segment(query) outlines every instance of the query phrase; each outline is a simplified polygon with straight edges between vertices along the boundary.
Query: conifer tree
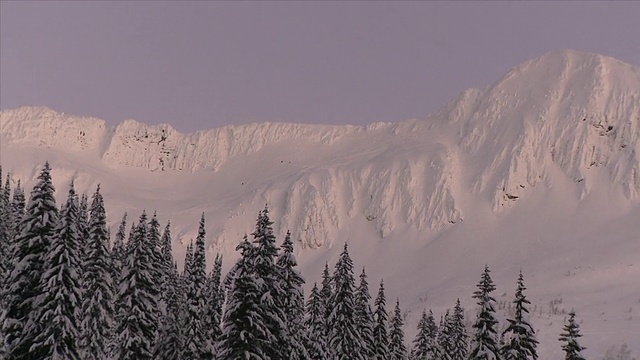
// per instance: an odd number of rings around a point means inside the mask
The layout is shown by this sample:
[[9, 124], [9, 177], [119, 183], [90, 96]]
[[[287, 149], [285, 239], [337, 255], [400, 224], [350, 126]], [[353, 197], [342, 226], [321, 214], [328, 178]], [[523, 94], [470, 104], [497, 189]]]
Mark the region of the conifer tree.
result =
[[307, 333], [305, 346], [311, 360], [324, 360], [328, 358], [327, 350], [328, 342], [327, 340], [325, 310], [324, 306], [325, 302], [315, 282], [306, 305], [306, 315], [305, 326]]
[[273, 222], [269, 218], [269, 212], [267, 206], [258, 216], [255, 229], [252, 234], [254, 247], [250, 253], [250, 265], [253, 269], [260, 289], [260, 305], [261, 317], [265, 320], [266, 329], [270, 334], [264, 337], [274, 337], [277, 341], [269, 343], [265, 349], [265, 353], [271, 358], [282, 358], [287, 355], [283, 353], [287, 347], [286, 317], [284, 311], [282, 301], [284, 297], [283, 290], [280, 285], [280, 273], [275, 261], [278, 255], [278, 248], [275, 243], [272, 226]]
[[430, 309], [428, 316], [424, 310], [422, 313], [421, 318], [417, 326], [418, 332], [413, 342], [412, 356], [412, 360], [436, 360], [437, 352], [436, 350], [437, 342], [436, 338], [437, 334], [437, 327], [433, 315]]
[[87, 247], [87, 243], [89, 236], [89, 221], [88, 214], [89, 210], [88, 199], [86, 194], [82, 194], [79, 201], [78, 218], [79, 245], [80, 247], [80, 257], [81, 263], [85, 261], [86, 252], [88, 251]]
[[112, 277], [116, 284], [119, 283], [122, 271], [123, 265], [126, 260], [127, 251], [124, 240], [126, 235], [127, 217], [127, 213], [125, 212], [122, 218], [115, 236], [113, 244], [111, 249], [112, 265]]
[[578, 342], [578, 338], [582, 336], [579, 331], [579, 326], [575, 320], [575, 311], [571, 310], [569, 313], [569, 317], [563, 329], [564, 332], [560, 334], [559, 340], [563, 343], [562, 349], [565, 353], [565, 360], [586, 360], [581, 356], [581, 351], [587, 348], [580, 346]]
[[394, 314], [391, 320], [390, 338], [389, 345], [390, 360], [407, 360], [407, 350], [404, 341], [404, 334], [403, 327], [404, 323], [398, 298], [394, 311]]
[[174, 267], [174, 261], [172, 247], [172, 242], [170, 222], [168, 221], [162, 234], [160, 242], [161, 264], [161, 272], [163, 278], [161, 284], [162, 284], [161, 289], [162, 299], [166, 304], [169, 298], [173, 296], [171, 293], [175, 291]]
[[[9, 229], [10, 233], [9, 235], [9, 239], [13, 239], [21, 233], [22, 229], [21, 224], [23, 216], [24, 217], [26, 208], [25, 195], [23, 189], [22, 189], [20, 180], [19, 179], [13, 193], [11, 202], [9, 206], [9, 223], [13, 225]], [[11, 244], [9, 247], [9, 254], [11, 257]]]
[[36, 299], [33, 311], [36, 315], [35, 322], [41, 326], [29, 350], [29, 356], [36, 359], [67, 359], [72, 360], [81, 358], [77, 341], [79, 333], [78, 309], [81, 301], [81, 288], [79, 276], [80, 262], [79, 233], [78, 224], [79, 208], [78, 199], [72, 183], [54, 235], [51, 239], [45, 259], [40, 285], [41, 293]]
[[453, 360], [453, 337], [452, 339], [453, 331], [453, 325], [452, 316], [449, 309], [447, 309], [444, 316], [441, 319], [438, 334], [438, 348], [441, 360]]
[[328, 263], [325, 263], [325, 265], [322, 276], [322, 280], [320, 292], [320, 296], [323, 302], [326, 329], [325, 330], [327, 340], [329, 339], [331, 330], [329, 326], [329, 318], [333, 308], [332, 300], [333, 298], [333, 285], [329, 267]]
[[206, 333], [204, 325], [204, 312], [206, 304], [206, 289], [207, 284], [205, 250], [205, 239], [206, 235], [204, 214], [202, 214], [200, 221], [198, 233], [188, 275], [188, 286], [186, 290], [188, 303], [186, 308], [188, 309], [185, 327], [185, 337], [184, 356], [189, 359], [200, 359], [206, 350], [206, 341], [205, 337]]
[[375, 302], [376, 309], [374, 314], [375, 318], [374, 331], [373, 330], [374, 338], [375, 351], [374, 360], [386, 360], [390, 359], [389, 346], [389, 338], [387, 330], [388, 322], [388, 314], [386, 310], [386, 300], [383, 281], [381, 281], [378, 293]]
[[517, 282], [517, 286], [514, 303], [515, 305], [515, 314], [514, 319], [508, 319], [509, 324], [503, 333], [505, 343], [501, 350], [504, 360], [529, 360], [538, 358], [536, 349], [538, 342], [535, 336], [535, 332], [528, 320], [528, 315], [529, 311], [527, 306], [531, 304], [524, 294], [525, 286], [522, 272], [521, 270]]
[[286, 333], [285, 346], [285, 352], [290, 360], [307, 359], [309, 356], [304, 345], [305, 341], [304, 316], [305, 309], [303, 287], [305, 282], [301, 275], [296, 269], [297, 265], [297, 261], [293, 253], [293, 245], [290, 232], [287, 232], [281, 248], [282, 250], [278, 258], [276, 263], [279, 273], [279, 285], [282, 290], [281, 293], [282, 298], [278, 301], [283, 307], [285, 318], [285, 329]]
[[43, 291], [40, 281], [44, 273], [44, 263], [58, 224], [58, 211], [54, 196], [54, 189], [51, 179], [49, 163], [46, 163], [38, 177], [38, 181], [33, 189], [28, 206], [17, 227], [20, 231], [11, 245], [11, 261], [13, 270], [8, 276], [4, 292], [6, 304], [6, 308], [4, 312], [2, 329], [4, 336], [6, 356], [13, 360], [32, 359], [29, 349], [34, 342], [36, 337], [42, 330], [42, 324], [37, 321], [35, 300], [42, 295]]
[[161, 242], [160, 225], [157, 217], [157, 213], [154, 211], [153, 217], [151, 219], [149, 223], [149, 239], [151, 244], [153, 244], [152, 251], [153, 249], [153, 276], [154, 276], [156, 285], [158, 289], [163, 289], [166, 276], [164, 272], [164, 268], [163, 257], [161, 249], [162, 245]]
[[366, 354], [367, 358], [373, 358], [375, 351], [373, 332], [374, 324], [373, 313], [370, 305], [371, 297], [369, 290], [366, 272], [364, 266], [360, 275], [360, 282], [356, 291], [355, 297], [356, 299], [356, 306], [355, 310], [356, 316], [356, 320], [360, 334], [366, 346]]
[[[9, 247], [12, 239], [10, 237], [12, 231], [10, 230], [12, 226], [10, 215], [10, 186], [9, 182], [5, 187], [2, 187], [2, 169], [0, 165], [0, 289], [4, 289], [4, 282], [9, 270], [9, 260], [10, 256], [9, 251]], [[4, 307], [1, 294], [0, 295], [0, 313]]]
[[183, 351], [185, 341], [183, 325], [187, 310], [185, 293], [180, 290], [182, 280], [180, 278], [177, 271], [177, 266], [174, 262], [169, 276], [170, 288], [175, 290], [169, 291], [166, 296], [166, 315], [159, 331], [157, 345], [155, 349], [155, 359], [160, 360], [184, 360]]
[[206, 344], [205, 345], [205, 353], [204, 358], [211, 359], [215, 357], [215, 343], [220, 338], [221, 332], [222, 304], [224, 300], [223, 293], [221, 289], [222, 258], [218, 253], [215, 258], [213, 268], [207, 280], [205, 302], [206, 300], [203, 318], [204, 324]]
[[112, 276], [113, 261], [108, 249], [108, 236], [106, 212], [99, 184], [92, 198], [92, 202], [89, 211], [90, 215], [87, 229], [88, 235], [85, 251], [85, 258], [83, 264], [83, 298], [81, 310], [82, 314], [82, 328], [81, 337], [82, 357], [86, 360], [100, 360], [108, 357], [108, 347], [113, 334], [114, 316], [115, 285]]
[[153, 245], [150, 240], [146, 213], [143, 212], [127, 247], [128, 251], [120, 284], [118, 297], [122, 305], [120, 319], [117, 330], [117, 352], [116, 357], [120, 360], [138, 360], [153, 359], [152, 350], [154, 349], [159, 318], [158, 308], [159, 296], [159, 291], [155, 286], [152, 270], [153, 260]]
[[474, 293], [473, 298], [478, 300], [479, 309], [476, 321], [473, 326], [475, 330], [472, 346], [469, 359], [474, 360], [479, 359], [485, 360], [499, 359], [499, 351], [496, 327], [498, 323], [495, 317], [495, 300], [491, 294], [496, 288], [490, 276], [490, 269], [486, 266], [477, 287], [478, 288]]
[[255, 249], [246, 236], [236, 249], [241, 252], [241, 256], [234, 266], [234, 272], [228, 292], [228, 299], [225, 307], [221, 338], [217, 345], [217, 360], [229, 360], [246, 359], [259, 360], [282, 359], [272, 357], [268, 352], [277, 339], [269, 329], [261, 304], [262, 292], [258, 277], [251, 263], [252, 253]]
[[355, 308], [355, 282], [353, 274], [353, 264], [349, 254], [346, 242], [335, 268], [333, 279], [335, 289], [333, 299], [333, 309], [329, 319], [329, 323], [331, 328], [331, 334], [329, 342], [329, 347], [333, 353], [332, 359], [338, 360], [355, 359], [366, 359], [366, 346], [360, 334], [353, 309]]
[[465, 325], [464, 318], [464, 310], [460, 303], [460, 299], [457, 299], [451, 318], [450, 325], [451, 351], [450, 357], [454, 360], [466, 360], [468, 351], [468, 336]]

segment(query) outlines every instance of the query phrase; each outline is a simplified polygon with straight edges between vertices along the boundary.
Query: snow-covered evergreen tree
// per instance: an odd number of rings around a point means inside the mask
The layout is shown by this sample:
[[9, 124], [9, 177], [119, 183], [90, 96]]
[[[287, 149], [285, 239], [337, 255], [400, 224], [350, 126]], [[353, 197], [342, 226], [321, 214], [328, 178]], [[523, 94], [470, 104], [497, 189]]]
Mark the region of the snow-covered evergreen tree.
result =
[[473, 327], [475, 331], [473, 338], [471, 350], [469, 354], [469, 359], [474, 360], [487, 360], [500, 359], [496, 328], [498, 321], [495, 316], [495, 300], [491, 294], [496, 288], [490, 276], [490, 270], [486, 265], [477, 288], [472, 298], [478, 299], [477, 303], [479, 307], [477, 317]]
[[360, 280], [355, 296], [356, 300], [356, 305], [355, 309], [357, 325], [361, 336], [366, 345], [366, 354], [367, 358], [372, 358], [375, 352], [375, 348], [373, 335], [374, 321], [373, 314], [370, 303], [371, 300], [365, 268], [363, 268], [359, 278]]
[[90, 215], [87, 229], [88, 237], [85, 248], [85, 258], [83, 264], [83, 298], [81, 310], [82, 314], [81, 353], [83, 360], [99, 360], [107, 358], [109, 342], [113, 336], [114, 317], [115, 285], [112, 276], [113, 261], [108, 249], [108, 236], [106, 212], [104, 205], [104, 200], [100, 192], [99, 184], [92, 197], [92, 201], [89, 211]]
[[272, 226], [273, 222], [269, 218], [269, 212], [267, 207], [259, 214], [254, 232], [252, 234], [254, 247], [250, 254], [250, 265], [255, 273], [261, 296], [259, 310], [266, 326], [266, 330], [271, 334], [265, 334], [265, 338], [274, 337], [277, 341], [268, 343], [265, 352], [270, 358], [277, 359], [286, 357], [284, 352], [287, 347], [287, 340], [286, 319], [282, 302], [284, 291], [280, 285], [280, 272], [276, 264], [278, 253]]
[[141, 215], [128, 247], [128, 253], [123, 269], [123, 273], [120, 284], [118, 297], [122, 305], [120, 319], [116, 332], [117, 338], [117, 350], [116, 357], [120, 360], [138, 360], [153, 359], [152, 350], [154, 349], [159, 318], [158, 304], [159, 300], [159, 290], [154, 282], [152, 266], [154, 253], [153, 246], [149, 238], [146, 212]]
[[404, 340], [404, 332], [403, 328], [404, 322], [401, 311], [400, 304], [398, 299], [396, 303], [393, 316], [391, 320], [391, 324], [389, 340], [389, 351], [391, 360], [407, 360], [407, 351], [406, 346]]
[[381, 281], [378, 293], [375, 302], [375, 314], [374, 312], [375, 321], [373, 335], [374, 333], [374, 341], [375, 351], [374, 360], [386, 360], [390, 359], [389, 346], [389, 338], [387, 330], [388, 324], [388, 314], [386, 310], [386, 300], [383, 281]]
[[127, 217], [127, 213], [125, 212], [122, 218], [115, 236], [113, 244], [111, 249], [112, 265], [112, 277], [116, 284], [119, 283], [122, 273], [122, 269], [125, 262], [126, 261], [127, 251], [124, 240], [126, 236]]
[[450, 356], [452, 360], [466, 360], [468, 351], [468, 336], [465, 325], [464, 316], [464, 310], [459, 299], [457, 299], [450, 321], [450, 339], [451, 343]]
[[8, 277], [4, 291], [6, 306], [3, 316], [3, 331], [6, 356], [12, 360], [29, 359], [33, 358], [29, 350], [37, 335], [43, 331], [43, 324], [36, 320], [35, 302], [43, 293], [41, 282], [44, 272], [44, 263], [57, 227], [59, 215], [54, 196], [54, 189], [51, 179], [49, 164], [47, 162], [39, 175], [37, 184], [33, 188], [29, 202], [18, 226], [20, 232], [15, 238], [11, 246], [11, 262], [12, 270]]
[[579, 331], [579, 326], [575, 320], [575, 312], [576, 311], [572, 310], [568, 313], [569, 317], [563, 329], [563, 333], [560, 334], [559, 341], [563, 343], [562, 349], [565, 353], [565, 360], [585, 360], [581, 354], [582, 350], [584, 350], [587, 348], [581, 346], [578, 342], [578, 338], [582, 336]]
[[452, 316], [450, 313], [450, 309], [447, 309], [444, 316], [441, 319], [438, 332], [438, 349], [439, 355], [441, 360], [452, 360], [453, 348], [454, 347], [453, 342], [452, 333], [453, 335], [453, 325]]
[[184, 356], [188, 359], [200, 359], [204, 354], [206, 350], [206, 333], [204, 325], [204, 312], [206, 304], [207, 279], [206, 272], [205, 243], [206, 234], [204, 214], [202, 214], [200, 222], [192, 259], [188, 275], [188, 286], [186, 290], [188, 311], [184, 330], [185, 334]]
[[22, 230], [21, 223], [26, 211], [26, 203], [24, 190], [22, 189], [20, 180], [19, 179], [13, 193], [11, 202], [9, 206], [10, 218], [10, 223], [14, 225], [10, 230], [9, 238], [13, 239], [20, 234]]
[[308, 335], [305, 338], [305, 344], [310, 360], [324, 360], [328, 358], [327, 351], [328, 342], [327, 340], [325, 310], [325, 303], [318, 288], [315, 282], [306, 305], [306, 314], [305, 327]]
[[276, 263], [279, 273], [279, 287], [282, 289], [280, 303], [284, 311], [286, 336], [285, 343], [285, 352], [290, 360], [297, 360], [308, 359], [309, 356], [304, 345], [306, 333], [304, 326], [304, 316], [305, 308], [303, 286], [305, 282], [301, 275], [297, 270], [297, 261], [293, 253], [293, 243], [290, 232], [287, 232], [281, 248], [282, 251], [279, 256]]
[[167, 303], [169, 298], [173, 297], [172, 292], [175, 292], [174, 266], [174, 261], [172, 247], [171, 225], [168, 220], [161, 237], [160, 243], [161, 265], [161, 272], [162, 276], [161, 287], [162, 300]]
[[535, 335], [535, 332], [528, 320], [528, 315], [529, 311], [527, 306], [531, 304], [524, 294], [525, 286], [522, 272], [521, 270], [517, 282], [517, 286], [514, 303], [515, 305], [515, 315], [513, 319], [508, 319], [509, 324], [503, 333], [504, 342], [504, 346], [502, 346], [501, 351], [504, 360], [530, 360], [538, 358], [536, 349], [538, 342]]
[[273, 357], [268, 353], [272, 347], [278, 340], [269, 329], [268, 320], [263, 317], [264, 311], [261, 304], [262, 291], [260, 281], [251, 264], [252, 253], [255, 249], [245, 236], [244, 240], [238, 245], [237, 250], [241, 251], [241, 257], [234, 266], [234, 272], [228, 292], [224, 315], [221, 338], [217, 345], [217, 360], [232, 360], [245, 359], [260, 360], [283, 359]]
[[[12, 240], [10, 237], [12, 232], [11, 229], [13, 226], [10, 215], [10, 185], [8, 182], [3, 188], [2, 183], [2, 168], [0, 165], [0, 289], [3, 289], [5, 284], [5, 279], [8, 274], [10, 257], [9, 250], [10, 252], [10, 244]], [[4, 307], [1, 294], [0, 295], [0, 314]]]
[[332, 352], [332, 359], [338, 360], [355, 359], [366, 359], [366, 345], [361, 337], [356, 319], [355, 308], [355, 281], [353, 273], [353, 263], [350, 257], [347, 244], [345, 243], [343, 251], [340, 256], [335, 268], [333, 279], [335, 289], [332, 302], [333, 308], [329, 318], [329, 322], [331, 329], [331, 335], [329, 339], [329, 347]]
[[207, 280], [206, 294], [205, 298], [206, 302], [203, 316], [206, 342], [204, 358], [211, 359], [215, 358], [215, 343], [220, 337], [221, 333], [221, 329], [220, 325], [222, 316], [222, 307], [224, 300], [224, 295], [221, 288], [222, 257], [217, 253], [213, 268]]
[[184, 359], [183, 352], [185, 342], [183, 325], [185, 320], [187, 311], [186, 296], [185, 292], [181, 290], [181, 286], [182, 280], [178, 274], [177, 269], [175, 262], [169, 275], [170, 288], [175, 289], [166, 293], [166, 313], [159, 332], [155, 350], [155, 360], [180, 360]]
[[437, 326], [434, 319], [433, 314], [430, 309], [428, 316], [425, 310], [422, 313], [421, 318], [417, 326], [418, 332], [413, 342], [413, 348], [411, 354], [411, 360], [436, 360], [437, 350], [436, 351], [437, 341]]
[[326, 335], [327, 339], [329, 339], [331, 331], [329, 324], [329, 318], [331, 313], [333, 309], [332, 298], [333, 300], [333, 284], [331, 275], [328, 263], [326, 263], [322, 274], [322, 280], [320, 292], [320, 296], [323, 302], [326, 329], [325, 330]]
[[44, 264], [42, 276], [40, 283], [41, 294], [35, 300], [33, 311], [36, 315], [33, 319], [39, 326], [39, 331], [29, 349], [29, 356], [33, 359], [81, 359], [78, 343], [79, 331], [79, 311], [82, 290], [79, 277], [80, 263], [80, 250], [79, 239], [80, 235], [78, 227], [79, 207], [78, 199], [72, 182], [67, 200], [61, 212], [60, 220], [49, 245]]

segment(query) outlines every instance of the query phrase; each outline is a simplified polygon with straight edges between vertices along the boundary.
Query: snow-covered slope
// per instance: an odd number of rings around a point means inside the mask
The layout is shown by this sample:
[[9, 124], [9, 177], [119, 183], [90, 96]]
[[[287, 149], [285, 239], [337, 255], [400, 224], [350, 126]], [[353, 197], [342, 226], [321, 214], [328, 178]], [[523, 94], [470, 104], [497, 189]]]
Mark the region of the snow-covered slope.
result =
[[373, 284], [385, 275], [391, 297], [400, 296], [409, 312], [409, 335], [423, 306], [442, 312], [460, 296], [471, 317], [474, 310], [470, 295], [485, 262], [493, 268], [500, 291], [508, 294], [498, 300], [510, 299], [519, 267], [524, 270], [535, 305], [545, 309], [536, 316], [545, 360], [560, 358], [556, 341], [563, 316], [548, 314], [549, 302], [560, 297], [567, 308], [575, 307], [584, 327], [591, 357], [603, 354], [607, 346], [624, 339], [636, 352], [640, 352], [640, 256], [640, 204], [640, 69], [604, 56], [559, 50], [520, 65], [485, 90], [468, 89], [433, 116], [396, 123], [376, 123], [365, 126], [337, 126], [270, 123], [230, 126], [183, 135], [168, 125], [149, 126], [129, 119], [111, 129], [101, 120], [69, 116], [44, 108], [20, 108], [0, 112], [1, 163], [18, 179], [31, 183], [45, 159], [51, 162], [57, 188], [64, 191], [70, 178], [75, 176], [77, 189], [91, 191], [101, 182], [112, 225], [127, 211], [134, 217], [143, 209], [157, 209], [161, 218], [173, 220], [177, 254], [194, 235], [200, 213], [205, 211], [211, 253], [222, 250], [231, 260], [235, 246], [244, 233], [250, 232], [258, 211], [268, 202], [279, 234], [289, 229], [301, 243], [299, 255], [308, 282], [315, 282], [325, 261], [333, 261], [346, 240], [351, 245], [356, 265], [367, 265]]

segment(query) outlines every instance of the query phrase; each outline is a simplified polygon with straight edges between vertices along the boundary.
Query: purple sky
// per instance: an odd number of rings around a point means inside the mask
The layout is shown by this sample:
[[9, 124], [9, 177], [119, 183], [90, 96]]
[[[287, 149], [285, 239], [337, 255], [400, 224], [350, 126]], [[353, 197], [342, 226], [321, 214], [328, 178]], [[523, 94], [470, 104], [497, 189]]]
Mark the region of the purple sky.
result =
[[0, 1], [0, 110], [25, 105], [44, 105], [66, 113], [104, 118], [111, 126], [129, 117], [150, 124], [167, 122], [183, 132], [250, 122], [272, 121], [361, 124], [376, 121], [396, 121], [433, 113], [467, 87], [485, 88], [517, 64], [551, 50], [567, 48], [604, 54], [640, 66], [640, 2], [272, 2], [181, 2], [121, 1], [17, 2]]

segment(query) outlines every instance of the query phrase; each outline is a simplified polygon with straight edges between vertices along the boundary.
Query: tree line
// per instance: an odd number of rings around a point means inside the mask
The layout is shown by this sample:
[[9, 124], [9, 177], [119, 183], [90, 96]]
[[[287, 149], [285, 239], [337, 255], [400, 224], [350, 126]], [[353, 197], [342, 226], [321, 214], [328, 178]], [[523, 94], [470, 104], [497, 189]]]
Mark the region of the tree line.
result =
[[[112, 242], [108, 229], [103, 197], [98, 186], [91, 198], [77, 194], [72, 181], [64, 204], [57, 206], [49, 166], [46, 162], [27, 201], [19, 181], [13, 190], [8, 176], [4, 186], [0, 186], [0, 262], [1, 358], [14, 360], [23, 359], [213, 360], [260, 359], [313, 360], [464, 360], [486, 359], [521, 360], [538, 358], [536, 334], [528, 319], [530, 301], [526, 299], [523, 273], [519, 275], [513, 304], [515, 310], [504, 331], [500, 333], [496, 314], [495, 285], [486, 266], [474, 294], [478, 309], [472, 328], [467, 329], [460, 300], [437, 321], [432, 312], [423, 310], [413, 342], [405, 341], [404, 321], [399, 298], [389, 315], [384, 283], [380, 283], [373, 303], [364, 267], [356, 283], [353, 264], [346, 243], [333, 270], [326, 263], [320, 284], [314, 283], [308, 298], [303, 293], [304, 279], [298, 270], [293, 250], [294, 242], [289, 231], [278, 247], [267, 208], [259, 212], [254, 231], [244, 237], [237, 247], [240, 256], [226, 275], [222, 277], [222, 256], [215, 256], [211, 272], [207, 273], [205, 250], [205, 217], [201, 216], [197, 238], [187, 248], [183, 270], [179, 272], [173, 256], [170, 222], [162, 230], [155, 212], [151, 217], [144, 211], [130, 227], [125, 213]], [[572, 311], [559, 339], [568, 360], [582, 360], [579, 327]]]

